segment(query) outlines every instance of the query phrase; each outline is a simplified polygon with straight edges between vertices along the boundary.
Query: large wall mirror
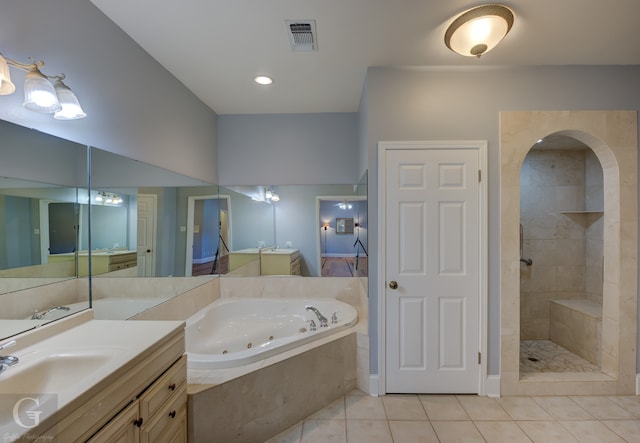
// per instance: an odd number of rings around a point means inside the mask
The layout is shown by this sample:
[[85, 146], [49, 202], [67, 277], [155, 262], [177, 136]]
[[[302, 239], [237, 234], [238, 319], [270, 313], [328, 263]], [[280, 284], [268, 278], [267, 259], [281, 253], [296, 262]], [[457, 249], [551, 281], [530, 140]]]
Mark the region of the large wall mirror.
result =
[[[93, 147], [87, 147], [0, 120], [2, 137], [0, 171], [0, 340], [88, 307], [103, 297], [127, 291], [134, 297], [153, 297], [154, 304], [203, 283], [199, 276], [293, 275], [308, 276], [367, 276], [367, 219], [366, 178], [354, 185], [217, 186]], [[126, 318], [151, 306], [147, 304], [116, 304], [105, 318]], [[353, 232], [337, 234], [335, 222], [339, 218], [353, 219]], [[176, 290], [162, 298], [155, 293], [168, 287]], [[154, 277], [176, 277], [169, 286]], [[90, 288], [87, 275], [92, 275]]]
[[0, 339], [29, 329], [65, 315], [67, 311], [53, 307], [74, 304], [83, 308], [89, 307], [89, 293], [87, 283], [78, 279], [76, 252], [86, 246], [88, 224], [83, 220], [88, 199], [87, 166], [87, 147], [0, 120], [0, 134], [2, 134], [0, 172]]

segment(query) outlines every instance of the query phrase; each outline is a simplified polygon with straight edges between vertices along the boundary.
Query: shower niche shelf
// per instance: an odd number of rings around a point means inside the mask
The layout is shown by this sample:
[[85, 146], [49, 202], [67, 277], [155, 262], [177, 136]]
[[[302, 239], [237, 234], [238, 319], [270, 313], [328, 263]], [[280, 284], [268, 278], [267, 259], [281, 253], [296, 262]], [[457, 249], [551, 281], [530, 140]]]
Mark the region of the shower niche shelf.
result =
[[600, 219], [604, 215], [604, 211], [583, 211], [567, 210], [563, 210], [559, 213], [567, 216], [571, 218], [578, 223], [582, 224], [585, 228], [589, 226]]

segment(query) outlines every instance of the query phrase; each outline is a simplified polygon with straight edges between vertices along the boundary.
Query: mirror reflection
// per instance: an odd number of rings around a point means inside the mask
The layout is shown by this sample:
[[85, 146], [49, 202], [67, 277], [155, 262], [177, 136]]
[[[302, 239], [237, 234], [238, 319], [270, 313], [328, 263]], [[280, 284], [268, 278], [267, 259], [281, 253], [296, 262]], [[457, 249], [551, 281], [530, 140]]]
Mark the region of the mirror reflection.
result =
[[78, 279], [76, 255], [88, 227], [81, 219], [87, 200], [87, 147], [0, 120], [0, 132], [2, 136], [0, 171], [0, 338], [7, 337], [68, 314], [70, 310], [56, 308], [60, 305], [78, 304], [80, 310], [89, 306], [89, 293], [86, 281]]
[[[197, 276], [240, 275], [365, 276], [367, 271], [366, 181], [357, 185], [262, 185], [220, 187], [96, 148], [91, 148], [5, 122], [0, 121], [3, 139], [0, 175], [0, 337], [4, 338], [88, 307], [90, 290], [96, 318], [126, 318], [203, 283]], [[336, 232], [336, 219], [352, 219], [352, 228], [342, 233]], [[173, 277], [170, 285], [152, 277]], [[86, 277], [90, 271], [93, 278], [90, 289]], [[91, 188], [88, 182], [88, 165], [91, 173]]]
[[[290, 185], [276, 186], [262, 185], [258, 186], [236, 186], [220, 187], [219, 198], [228, 198], [218, 224], [218, 240], [210, 250], [222, 251], [214, 256], [211, 268], [221, 269], [219, 274], [247, 276], [272, 275], [325, 276], [367, 276], [366, 255], [366, 217], [367, 207], [365, 186], [343, 185]], [[355, 224], [352, 232], [341, 234], [341, 238], [337, 240], [335, 219], [342, 216], [351, 218]]]

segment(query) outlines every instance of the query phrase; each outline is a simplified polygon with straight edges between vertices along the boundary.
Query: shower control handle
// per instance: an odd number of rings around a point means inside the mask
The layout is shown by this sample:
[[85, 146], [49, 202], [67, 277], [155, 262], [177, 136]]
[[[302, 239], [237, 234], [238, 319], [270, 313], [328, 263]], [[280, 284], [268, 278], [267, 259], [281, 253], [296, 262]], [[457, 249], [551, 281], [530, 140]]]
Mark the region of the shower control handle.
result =
[[397, 281], [391, 280], [393, 281], [389, 282], [389, 288], [393, 290], [396, 290], [398, 288], [398, 284]]

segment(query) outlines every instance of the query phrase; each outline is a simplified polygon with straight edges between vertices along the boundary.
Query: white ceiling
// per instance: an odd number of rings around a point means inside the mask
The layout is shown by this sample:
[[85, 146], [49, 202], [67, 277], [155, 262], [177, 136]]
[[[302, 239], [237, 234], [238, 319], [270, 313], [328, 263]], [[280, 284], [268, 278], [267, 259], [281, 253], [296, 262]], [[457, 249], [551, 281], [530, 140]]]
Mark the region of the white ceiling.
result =
[[[513, 0], [503, 2], [515, 12], [515, 23], [510, 33], [499, 46], [479, 59], [462, 57], [451, 52], [443, 43], [444, 31], [454, 16], [483, 2], [467, 0], [113, 0], [90, 0], [206, 104], [219, 114], [332, 112], [357, 112], [367, 66], [486, 66], [640, 64], [640, 0]], [[292, 52], [285, 27], [286, 19], [315, 19], [319, 51], [315, 52]], [[270, 74], [276, 82], [267, 88], [253, 84], [252, 79], [257, 74]]]

